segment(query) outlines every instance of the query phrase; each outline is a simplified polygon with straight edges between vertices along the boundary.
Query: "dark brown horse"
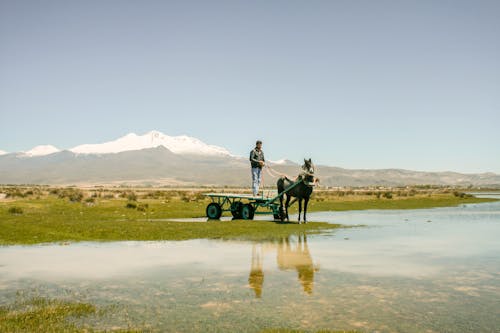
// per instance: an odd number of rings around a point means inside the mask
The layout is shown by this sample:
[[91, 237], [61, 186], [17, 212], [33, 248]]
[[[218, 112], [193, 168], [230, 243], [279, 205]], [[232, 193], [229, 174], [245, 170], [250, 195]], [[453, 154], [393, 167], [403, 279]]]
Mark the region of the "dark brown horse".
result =
[[[306, 215], [308, 203], [311, 195], [313, 191], [313, 187], [317, 180], [314, 176], [315, 169], [311, 159], [308, 160], [304, 159], [304, 164], [302, 167], [303, 172], [297, 177], [295, 181], [283, 176], [277, 182], [278, 193], [282, 193], [287, 188], [296, 182], [300, 182], [299, 184], [287, 191], [280, 198], [280, 216], [283, 222], [285, 218], [289, 222], [288, 209], [290, 205], [290, 201], [293, 196], [298, 201], [299, 209], [298, 222], [301, 223], [302, 201], [304, 199], [304, 212], [303, 219], [304, 223], [307, 223]], [[283, 196], [286, 197], [285, 209], [283, 209]]]

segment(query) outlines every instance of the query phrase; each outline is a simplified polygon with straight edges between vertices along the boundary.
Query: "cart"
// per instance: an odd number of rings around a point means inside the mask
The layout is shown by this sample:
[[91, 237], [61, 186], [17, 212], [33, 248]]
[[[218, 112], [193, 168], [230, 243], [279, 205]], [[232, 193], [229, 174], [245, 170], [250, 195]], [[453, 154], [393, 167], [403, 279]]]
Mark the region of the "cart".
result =
[[206, 208], [206, 216], [210, 219], [218, 219], [222, 216], [223, 212], [231, 212], [234, 219], [239, 219], [252, 220], [255, 214], [268, 214], [272, 213], [275, 220], [282, 220], [283, 217], [280, 208], [279, 198], [288, 191], [300, 184], [304, 180], [300, 179], [293, 183], [275, 196], [271, 197], [257, 196], [232, 193], [206, 193], [205, 195], [211, 198], [211, 203], [208, 204]]

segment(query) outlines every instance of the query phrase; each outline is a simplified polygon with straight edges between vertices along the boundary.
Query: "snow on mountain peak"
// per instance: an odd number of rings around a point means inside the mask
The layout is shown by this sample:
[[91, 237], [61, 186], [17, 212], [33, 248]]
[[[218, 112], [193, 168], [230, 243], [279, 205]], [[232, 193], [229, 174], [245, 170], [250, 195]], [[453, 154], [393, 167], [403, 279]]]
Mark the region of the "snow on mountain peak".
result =
[[86, 144], [73, 147], [70, 151], [81, 154], [97, 154], [116, 153], [125, 151], [138, 150], [163, 146], [173, 152], [179, 154], [214, 155], [232, 155], [224, 148], [212, 145], [208, 145], [201, 141], [195, 138], [183, 135], [179, 136], [169, 136], [155, 130], [147, 132], [143, 135], [138, 135], [134, 133], [130, 133], [116, 140], [98, 144]]
[[4, 155], [9, 153], [8, 152], [1, 150], [0, 151], [0, 155]]
[[40, 145], [35, 147], [28, 151], [24, 152], [25, 155], [30, 156], [42, 156], [52, 154], [60, 151], [59, 149], [51, 145]]
[[287, 162], [287, 160], [285, 159], [279, 159], [281, 160], [271, 161], [270, 161], [271, 163], [279, 165], [286, 164]]
[[273, 164], [278, 165], [282, 165], [295, 164], [294, 162], [287, 159], [281, 159], [279, 160], [273, 161], [269, 161]]

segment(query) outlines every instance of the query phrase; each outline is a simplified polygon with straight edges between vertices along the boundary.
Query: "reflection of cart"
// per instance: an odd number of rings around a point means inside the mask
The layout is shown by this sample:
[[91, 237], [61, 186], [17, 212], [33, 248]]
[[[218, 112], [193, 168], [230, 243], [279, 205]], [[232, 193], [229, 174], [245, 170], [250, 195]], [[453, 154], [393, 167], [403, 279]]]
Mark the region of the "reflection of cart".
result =
[[[250, 220], [254, 218], [254, 214], [269, 214], [271, 211], [275, 220], [281, 220], [281, 216], [279, 198], [288, 191], [300, 184], [304, 180], [300, 179], [289, 186], [283, 192], [279, 193], [274, 197], [267, 198], [262, 196], [255, 196], [242, 194], [224, 193], [207, 193], [206, 196], [210, 197], [212, 201], [206, 208], [206, 214], [209, 219], [219, 219], [222, 215], [222, 213], [227, 211], [230, 212], [235, 219], [241, 219]], [[260, 207], [267, 209], [267, 211], [256, 211]]]

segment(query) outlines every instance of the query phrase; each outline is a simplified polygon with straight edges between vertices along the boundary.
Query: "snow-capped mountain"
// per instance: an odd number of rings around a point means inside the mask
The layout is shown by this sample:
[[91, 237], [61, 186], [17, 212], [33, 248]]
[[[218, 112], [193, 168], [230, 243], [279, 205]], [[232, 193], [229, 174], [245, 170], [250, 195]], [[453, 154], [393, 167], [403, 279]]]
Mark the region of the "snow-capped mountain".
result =
[[[231, 186], [244, 187], [250, 185], [250, 173], [249, 162], [246, 158], [227, 155], [191, 155], [176, 154], [162, 146], [158, 147], [104, 154], [78, 154], [66, 150], [44, 156], [25, 157], [25, 155], [9, 154], [0, 156], [0, 184], [50, 184], [71, 185], [80, 184], [85, 186], [92, 185], [163, 186]], [[462, 174], [451, 172], [426, 172], [392, 169], [370, 170], [351, 170], [321, 165], [317, 173], [323, 186], [400, 186], [416, 184], [423, 184], [500, 187], [500, 175], [492, 174]], [[273, 168], [278, 172], [292, 177], [300, 173], [300, 164], [287, 163], [285, 164], [274, 164]], [[265, 186], [275, 186], [277, 178], [267, 174], [263, 179]]]
[[117, 153], [127, 151], [138, 150], [163, 146], [174, 153], [179, 154], [212, 155], [232, 155], [224, 148], [213, 145], [209, 145], [195, 138], [187, 136], [169, 136], [157, 131], [151, 131], [143, 135], [138, 135], [134, 133], [130, 133], [116, 140], [98, 144], [83, 144], [70, 149], [70, 151], [79, 154], [98, 154]]
[[9, 153], [8, 152], [1, 150], [0, 151], [0, 155], [4, 155]]
[[[143, 135], [131, 133], [115, 140], [98, 144], [88, 144], [80, 145], [68, 150], [62, 150], [50, 145], [37, 146], [27, 152], [8, 153], [0, 150], [0, 184], [112, 184], [134, 184], [167, 186], [247, 186], [250, 178], [249, 160], [245, 157], [232, 155], [229, 151], [221, 147], [207, 144], [195, 138], [186, 136], [169, 136], [157, 131], [151, 131]], [[427, 172], [393, 169], [367, 170], [351, 170], [328, 166], [321, 166], [318, 176], [324, 186], [400, 186], [416, 184], [456, 185], [465, 186], [474, 185], [496, 187], [500, 187], [500, 175], [491, 173], [475, 174], [463, 174], [451, 172]], [[270, 160], [270, 165], [280, 173], [293, 176], [300, 172], [300, 165], [289, 160]], [[265, 176], [266, 186], [273, 186], [277, 183], [275, 177]]]
[[279, 159], [281, 160], [271, 161], [270, 162], [270, 163], [275, 165], [279, 165], [294, 164], [294, 162], [287, 159]]
[[30, 150], [23, 153], [24, 155], [29, 156], [43, 156], [55, 153], [60, 151], [61, 150], [51, 145], [40, 145], [35, 147]]

